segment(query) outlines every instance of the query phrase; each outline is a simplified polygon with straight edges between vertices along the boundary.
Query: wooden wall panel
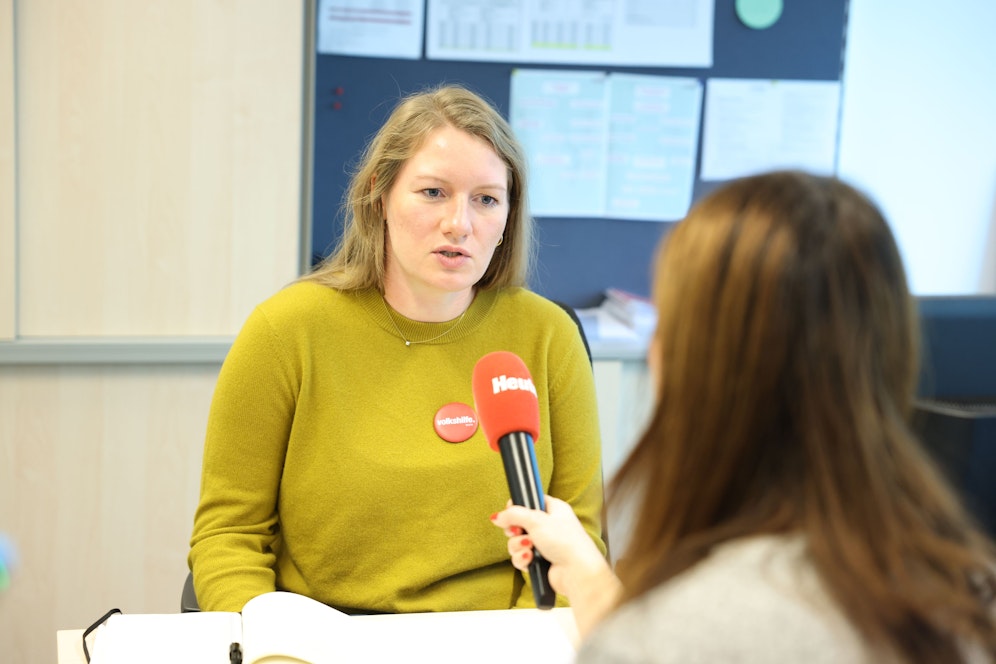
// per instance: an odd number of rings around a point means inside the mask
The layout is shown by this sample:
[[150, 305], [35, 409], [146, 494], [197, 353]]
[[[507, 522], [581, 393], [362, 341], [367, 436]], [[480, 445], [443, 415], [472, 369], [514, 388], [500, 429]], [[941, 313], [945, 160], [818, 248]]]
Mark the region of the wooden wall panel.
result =
[[16, 152], [14, 78], [15, 69], [14, 30], [14, 13], [13, 0], [0, 0], [0, 341], [13, 339], [16, 334], [16, 272], [15, 253], [16, 237], [15, 228], [16, 206]]
[[[11, 535], [21, 554], [10, 588], [0, 594], [0, 660], [16, 662], [55, 662], [56, 630], [82, 628], [113, 606], [132, 613], [177, 612], [198, 489], [206, 417], [221, 358], [205, 361], [181, 342], [214, 346], [237, 331], [253, 306], [299, 274], [302, 216], [307, 62], [306, 13], [313, 11], [311, 1], [231, 0], [174, 3], [157, 0], [38, 0], [16, 3], [0, 0], [0, 339], [7, 362], [0, 362], [0, 531]], [[180, 349], [183, 358], [130, 361], [138, 341], [160, 339], [164, 350]], [[22, 356], [43, 354], [51, 341], [68, 362], [46, 358], [25, 362]], [[108, 362], [88, 360], [95, 338]], [[122, 344], [120, 357], [106, 349], [117, 340]]]
[[19, 333], [23, 337], [233, 334], [255, 304], [298, 274], [304, 82], [304, 3], [261, 0], [168, 3], [151, 0], [47, 1], [18, 5], [19, 208]]
[[12, 575], [11, 587], [0, 596], [0, 635], [4, 662], [55, 662], [56, 630], [85, 627], [113, 606], [132, 613], [178, 612], [181, 587], [187, 572], [186, 557], [199, 488], [200, 466], [207, 415], [218, 367], [160, 367], [123, 365], [105, 368], [79, 366], [0, 367], [0, 457], [3, 477], [0, 483], [0, 529], [10, 536], [19, 550], [20, 563]]

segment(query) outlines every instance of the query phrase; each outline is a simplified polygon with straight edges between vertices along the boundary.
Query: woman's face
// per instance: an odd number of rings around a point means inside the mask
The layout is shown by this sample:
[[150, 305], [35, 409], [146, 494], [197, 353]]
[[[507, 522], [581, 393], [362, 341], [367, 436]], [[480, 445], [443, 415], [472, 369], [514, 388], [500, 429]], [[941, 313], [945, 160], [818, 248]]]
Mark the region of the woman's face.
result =
[[469, 293], [485, 272], [505, 228], [509, 210], [508, 168], [490, 145], [481, 139], [448, 125], [429, 132], [422, 147], [405, 163], [383, 201], [387, 227], [385, 292], [394, 306], [423, 302], [438, 295]]

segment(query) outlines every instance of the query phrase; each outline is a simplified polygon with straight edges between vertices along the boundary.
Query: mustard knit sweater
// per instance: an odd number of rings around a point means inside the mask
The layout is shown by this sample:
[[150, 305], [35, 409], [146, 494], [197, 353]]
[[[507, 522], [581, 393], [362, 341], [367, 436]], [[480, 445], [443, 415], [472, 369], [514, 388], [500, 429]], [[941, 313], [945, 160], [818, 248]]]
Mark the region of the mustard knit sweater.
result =
[[[378, 291], [342, 292], [307, 281], [287, 287], [256, 308], [231, 347], [220, 372], [210, 411], [204, 452], [200, 502], [195, 515], [189, 560], [201, 609], [239, 611], [251, 597], [276, 589], [289, 590], [347, 610], [394, 612], [451, 611], [535, 606], [527, 579], [510, 565], [505, 535], [488, 518], [506, 505], [509, 493], [499, 454], [491, 450], [479, 428], [466, 442], [448, 443], [434, 432], [434, 416], [441, 406], [456, 401], [473, 407], [471, 379], [475, 362], [491, 351], [508, 350], [522, 357], [538, 390], [541, 422], [535, 451], [545, 491], [570, 503], [594, 540], [601, 546], [602, 483], [599, 432], [591, 366], [573, 320], [555, 304], [521, 288], [479, 292], [460, 323], [417, 323], [389, 310]], [[410, 340], [436, 340], [406, 346], [394, 324]]]

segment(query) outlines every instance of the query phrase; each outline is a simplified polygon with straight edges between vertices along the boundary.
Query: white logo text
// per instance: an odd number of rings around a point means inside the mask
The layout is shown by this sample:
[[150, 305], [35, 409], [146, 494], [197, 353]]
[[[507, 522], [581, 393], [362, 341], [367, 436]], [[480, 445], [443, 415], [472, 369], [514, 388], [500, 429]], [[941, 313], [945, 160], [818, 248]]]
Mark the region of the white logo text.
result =
[[530, 378], [509, 377], [505, 375], [492, 378], [493, 393], [498, 394], [501, 392], [512, 390], [522, 390], [530, 392], [535, 396], [537, 395], [535, 386]]

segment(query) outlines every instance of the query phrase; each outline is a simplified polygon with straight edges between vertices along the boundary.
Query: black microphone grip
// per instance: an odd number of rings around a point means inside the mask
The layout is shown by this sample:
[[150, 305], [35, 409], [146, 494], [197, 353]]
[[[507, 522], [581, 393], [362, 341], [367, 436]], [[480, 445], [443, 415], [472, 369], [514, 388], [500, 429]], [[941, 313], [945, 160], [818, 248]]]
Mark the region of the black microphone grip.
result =
[[[513, 504], [545, 511], [545, 500], [539, 477], [532, 436], [525, 432], [513, 432], [499, 438], [499, 448]], [[549, 573], [550, 563], [533, 547], [533, 559], [528, 568], [536, 606], [541, 609], [549, 609], [555, 606], [556, 593], [549, 584]]]

